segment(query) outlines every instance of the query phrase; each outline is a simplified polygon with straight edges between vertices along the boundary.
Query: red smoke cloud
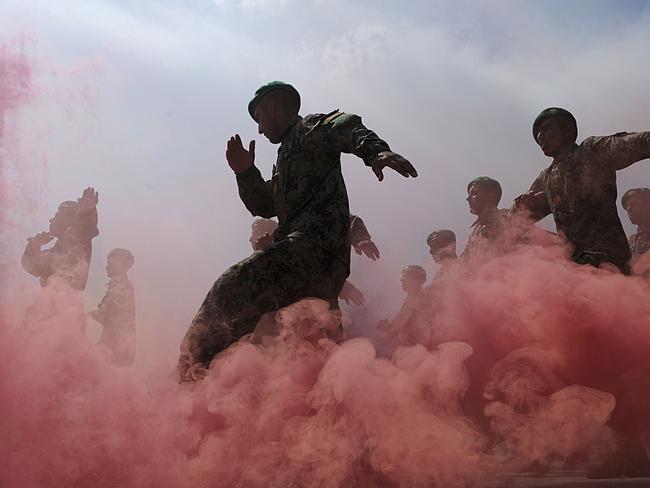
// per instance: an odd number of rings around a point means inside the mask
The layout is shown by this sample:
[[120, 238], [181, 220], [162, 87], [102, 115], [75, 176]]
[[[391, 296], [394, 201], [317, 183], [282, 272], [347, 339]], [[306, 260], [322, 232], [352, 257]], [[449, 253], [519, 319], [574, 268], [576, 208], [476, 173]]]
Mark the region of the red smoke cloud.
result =
[[[304, 301], [280, 312], [281, 333], [255, 344], [244, 340], [216, 358], [205, 381], [192, 385], [176, 385], [165, 366], [153, 374], [112, 365], [106, 349], [94, 344], [80, 331], [78, 296], [50, 287], [30, 311], [30, 327], [23, 327], [21, 303], [2, 294], [0, 405], [0, 485], [21, 487], [128, 486], [184, 487], [353, 486], [466, 486], [555, 458], [599, 460], [614, 447], [614, 430], [642, 435], [648, 430], [650, 318], [649, 285], [645, 280], [569, 264], [558, 245], [530, 245], [482, 263], [473, 263], [441, 277], [430, 300], [432, 351], [421, 345], [397, 348], [391, 357], [378, 357], [370, 339], [356, 338], [338, 345], [319, 336], [318, 329], [334, 325], [322, 301]], [[7, 108], [16, 107], [15, 85], [3, 81], [0, 99]], [[8, 263], [3, 272], [17, 272], [18, 263]], [[171, 365], [175, 358], [159, 358], [160, 364]]]
[[[245, 341], [230, 348], [215, 361], [205, 381], [189, 387], [173, 384], [166, 370], [146, 379], [130, 369], [112, 367], [100, 346], [93, 345], [68, 323], [53, 321], [37, 332], [4, 323], [0, 355], [4, 363], [0, 399], [2, 433], [0, 480], [10, 486], [383, 486], [460, 486], [556, 456], [567, 459], [586, 449], [592, 457], [611, 447], [612, 432], [605, 426], [616, 403], [632, 395], [632, 405], [648, 405], [647, 390], [621, 393], [614, 390], [630, 370], [648, 371], [647, 349], [650, 344], [648, 286], [644, 281], [569, 264], [556, 248], [525, 248], [449, 278], [439, 291], [440, 314], [435, 322], [449, 334], [468, 342], [444, 342], [431, 352], [419, 345], [398, 348], [391, 358], [378, 358], [370, 341], [359, 337], [339, 345], [311, 333], [330, 319], [323, 303], [307, 301], [291, 307], [281, 314], [283, 333], [258, 345]], [[487, 434], [478, 428], [482, 420], [463, 415], [463, 395], [474, 381], [482, 387], [486, 417], [492, 425]], [[475, 357], [485, 372], [473, 377]], [[648, 414], [627, 406], [627, 414]], [[627, 421], [643, 427], [643, 417]]]

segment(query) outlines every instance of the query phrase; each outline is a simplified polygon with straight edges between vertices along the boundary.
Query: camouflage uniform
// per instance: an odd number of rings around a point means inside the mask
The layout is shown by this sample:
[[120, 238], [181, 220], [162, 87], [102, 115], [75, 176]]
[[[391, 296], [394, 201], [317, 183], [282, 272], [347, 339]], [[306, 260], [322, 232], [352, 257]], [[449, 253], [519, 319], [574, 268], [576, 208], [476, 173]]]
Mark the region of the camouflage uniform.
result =
[[113, 351], [114, 362], [118, 365], [127, 366], [133, 364], [135, 353], [135, 295], [134, 288], [130, 280], [125, 277], [111, 279], [108, 284], [107, 291], [99, 304], [96, 317], [103, 327], [100, 343], [105, 345]]
[[510, 213], [508, 209], [499, 209], [495, 208], [494, 211], [480, 217], [472, 224], [470, 234], [468, 238], [466, 246], [461, 257], [466, 259], [484, 253], [494, 246], [495, 241], [504, 234], [507, 224], [507, 220]]
[[262, 314], [284, 307], [305, 297], [322, 298], [336, 308], [338, 295], [349, 273], [350, 255], [350, 216], [348, 199], [340, 163], [340, 153], [352, 153], [361, 158], [368, 167], [379, 153], [390, 150], [388, 144], [364, 126], [359, 116], [335, 111], [330, 113], [296, 117], [282, 139], [271, 180], [265, 182], [256, 166], [236, 175], [240, 197], [252, 215], [268, 218], [277, 216], [280, 223], [272, 245], [231, 267], [216, 281], [200, 308], [184, 338], [179, 368], [182, 375], [188, 366], [198, 363], [208, 364], [213, 357], [253, 329]]
[[628, 240], [632, 257], [636, 258], [644, 254], [650, 250], [650, 229], [643, 230], [639, 230], [636, 234], [631, 235]]
[[356, 248], [360, 245], [372, 240], [368, 230], [362, 218], [354, 214], [350, 214], [350, 228], [351, 242], [352, 246]]
[[[624, 272], [629, 272], [630, 249], [616, 209], [616, 171], [650, 156], [650, 132], [628, 133], [623, 132], [610, 136], [586, 138], [580, 145], [575, 144], [568, 150], [556, 156], [550, 166], [543, 170], [529, 190], [534, 193], [542, 192], [527, 205], [533, 220], [539, 220], [552, 213], [559, 233], [574, 246], [572, 258], [576, 263], [598, 265], [604, 262], [611, 262]], [[516, 206], [521, 207], [518, 200]]]
[[92, 239], [100, 234], [97, 227], [98, 215], [96, 207], [80, 209], [72, 226], [63, 233], [51, 248], [43, 251], [39, 248], [33, 248], [29, 243], [22, 258], [22, 263], [25, 270], [32, 275], [39, 278], [41, 286], [45, 287], [52, 278], [63, 278], [74, 290], [83, 291], [86, 285], [92, 253]]

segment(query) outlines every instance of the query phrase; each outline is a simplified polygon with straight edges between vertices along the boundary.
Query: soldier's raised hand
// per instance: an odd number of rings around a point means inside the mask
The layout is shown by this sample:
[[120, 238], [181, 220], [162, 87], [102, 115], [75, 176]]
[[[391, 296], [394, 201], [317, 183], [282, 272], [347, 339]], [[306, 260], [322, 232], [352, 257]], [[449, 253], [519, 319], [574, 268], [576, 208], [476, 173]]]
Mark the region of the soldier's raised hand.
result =
[[388, 167], [396, 171], [405, 177], [416, 177], [418, 176], [417, 172], [411, 163], [402, 156], [391, 151], [384, 151], [379, 153], [371, 163], [371, 167], [379, 181], [383, 181], [384, 176], [383, 173], [383, 168]]
[[93, 187], [87, 187], [84, 191], [81, 197], [77, 199], [78, 205], [79, 203], [80, 208], [90, 208], [95, 207], [98, 203], [98, 191], [97, 193]]
[[229, 139], [227, 143], [226, 158], [231, 169], [237, 174], [242, 173], [250, 168], [254, 164], [255, 154], [255, 140], [251, 140], [248, 151], [244, 148], [239, 134], [236, 134]]

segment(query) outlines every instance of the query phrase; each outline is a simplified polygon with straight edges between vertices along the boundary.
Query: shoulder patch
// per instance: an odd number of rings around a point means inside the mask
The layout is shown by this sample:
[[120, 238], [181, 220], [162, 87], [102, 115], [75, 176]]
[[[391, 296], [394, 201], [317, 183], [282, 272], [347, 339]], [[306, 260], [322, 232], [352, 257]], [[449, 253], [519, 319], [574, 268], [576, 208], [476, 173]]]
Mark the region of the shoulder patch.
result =
[[345, 114], [338, 109], [332, 112], [331, 112], [325, 116], [322, 123], [325, 125], [333, 122], [338, 118], [343, 115]]

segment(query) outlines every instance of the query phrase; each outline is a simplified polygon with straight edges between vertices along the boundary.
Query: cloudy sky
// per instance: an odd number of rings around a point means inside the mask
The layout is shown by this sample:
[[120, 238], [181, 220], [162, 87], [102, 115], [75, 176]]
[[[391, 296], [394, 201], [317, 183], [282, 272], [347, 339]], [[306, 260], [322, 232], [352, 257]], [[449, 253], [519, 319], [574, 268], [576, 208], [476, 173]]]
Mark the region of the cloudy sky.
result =
[[[503, 207], [527, 187], [548, 162], [532, 140], [531, 122], [540, 110], [548, 106], [568, 107], [578, 118], [580, 137], [650, 129], [650, 1], [467, 1], [305, 0], [49, 1], [1, 0], [0, 42], [25, 55], [32, 67], [32, 95], [27, 103], [9, 119], [17, 130], [18, 152], [3, 170], [18, 192], [15, 204], [19, 222], [8, 242], [9, 256], [18, 259], [25, 237], [44, 229], [58, 202], [79, 196], [83, 188], [92, 184], [100, 191], [100, 236], [96, 239], [87, 296], [89, 307], [101, 298], [106, 280], [103, 268], [107, 252], [114, 247], [129, 247], [137, 258], [132, 277], [137, 287], [142, 336], [153, 340], [161, 328], [168, 332], [164, 347], [174, 347], [210, 285], [226, 267], [249, 254], [248, 240], [251, 218], [239, 200], [233, 176], [224, 159], [225, 141], [236, 131], [246, 140], [257, 138], [257, 164], [268, 177], [277, 148], [260, 138], [245, 109], [258, 85], [275, 78], [292, 82], [302, 94], [304, 114], [340, 109], [360, 114], [365, 122], [415, 165], [421, 177], [410, 181], [392, 173], [380, 184], [360, 160], [347, 156], [342, 159], [353, 211], [363, 216], [383, 255], [377, 264], [354, 255], [352, 280], [362, 288], [380, 315], [394, 311], [399, 301], [399, 269], [406, 264], [424, 264], [433, 272], [423, 238], [434, 228], [452, 228], [463, 241], [473, 220], [467, 211], [465, 185], [475, 176], [488, 175], [500, 180], [504, 189]], [[619, 174], [619, 193], [629, 187], [650, 185], [650, 166], [645, 161]], [[32, 278], [20, 275], [26, 286], [36, 286]]]

